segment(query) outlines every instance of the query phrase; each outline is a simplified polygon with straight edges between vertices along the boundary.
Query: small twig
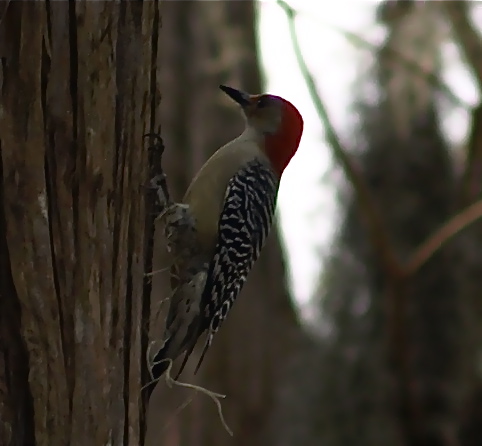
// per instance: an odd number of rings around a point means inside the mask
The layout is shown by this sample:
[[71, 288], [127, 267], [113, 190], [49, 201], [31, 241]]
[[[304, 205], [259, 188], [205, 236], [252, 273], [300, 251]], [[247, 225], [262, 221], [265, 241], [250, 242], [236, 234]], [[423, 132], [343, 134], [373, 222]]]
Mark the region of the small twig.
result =
[[480, 34], [475, 27], [469, 16], [469, 2], [463, 1], [452, 2], [453, 1], [440, 2], [452, 24], [453, 29], [462, 51], [477, 80], [479, 91], [482, 90], [482, 42]]
[[393, 251], [386, 228], [373, 200], [368, 187], [363, 177], [353, 164], [350, 158], [343, 148], [329, 117], [328, 113], [319, 94], [314, 80], [304, 59], [297, 36], [295, 25], [295, 10], [282, 0], [276, 0], [285, 12], [287, 16], [290, 34], [296, 58], [301, 72], [303, 76], [310, 94], [311, 98], [321, 120], [324, 125], [327, 139], [333, 151], [334, 156], [342, 166], [346, 175], [357, 193], [361, 210], [364, 215], [369, 233], [375, 250], [377, 251], [383, 266], [391, 277], [398, 276], [401, 270], [400, 265]]
[[467, 155], [464, 162], [465, 166], [462, 176], [460, 196], [460, 208], [466, 207], [468, 204], [473, 202], [480, 194], [482, 187], [482, 105], [479, 104], [472, 112], [472, 122], [470, 135], [467, 146]]
[[173, 422], [175, 418], [175, 416], [179, 415], [194, 399], [194, 397], [189, 397], [191, 398], [188, 398], [174, 410], [170, 417], [166, 423], [164, 423], [162, 431], [166, 431]]
[[169, 271], [171, 268], [171, 266], [169, 266], [156, 270], [152, 271], [148, 273], [145, 273], [145, 277], [151, 277], [157, 274], [163, 273]]
[[[450, 21], [452, 25], [453, 32], [461, 50], [476, 79], [479, 92], [482, 92], [482, 41], [480, 33], [476, 28], [469, 16], [469, 3], [464, 1], [455, 3], [451, 2], [442, 2], [441, 5]], [[473, 110], [472, 117], [472, 133], [469, 141], [467, 157], [465, 164], [465, 169], [462, 195], [462, 203], [471, 201], [477, 197], [480, 189], [480, 173], [482, 157], [482, 135], [481, 130], [482, 120], [482, 109], [480, 104]]]
[[[156, 302], [156, 308], [154, 314], [154, 319], [157, 320], [160, 318], [161, 311], [164, 304], [172, 299], [175, 292], [176, 292], [176, 288], [172, 290], [171, 291], [168, 296], [165, 297]], [[152, 344], [149, 344], [146, 356], [149, 358], [149, 353], [151, 345]]]
[[[230, 436], [233, 436], [233, 431], [229, 427], [226, 422], [223, 413], [221, 404], [219, 400], [224, 398], [227, 396], [222, 394], [211, 391], [203, 387], [192, 384], [187, 383], [176, 380], [171, 377], [171, 371], [173, 364], [173, 359], [167, 358], [159, 362], [169, 361], [169, 364], [164, 376], [167, 386], [170, 387], [174, 384], [178, 386], [186, 388], [191, 389], [204, 394], [211, 398], [216, 405], [221, 422], [224, 428]], [[148, 382], [141, 390], [145, 389], [145, 388], [154, 383], [158, 382], [160, 378]]]
[[[414, 73], [426, 80], [454, 104], [467, 110], [471, 110], [471, 105], [468, 104], [455, 94], [451, 89], [436, 73], [426, 70], [422, 67], [418, 63], [394, 48], [390, 46], [385, 46], [384, 50], [399, 62]], [[378, 50], [377, 46], [357, 34], [334, 25], [326, 25], [329, 27], [343, 35], [352, 45], [357, 45], [372, 51]]]
[[412, 275], [421, 268], [440, 247], [462, 230], [482, 217], [482, 200], [480, 200], [470, 206], [452, 218], [417, 248], [404, 268], [403, 273], [405, 277]]
[[173, 266], [174, 266], [179, 259], [179, 256], [177, 256], [172, 259], [171, 264], [157, 270], [154, 270], [150, 272], [144, 273], [145, 278], [146, 277], [153, 277], [154, 275], [164, 273], [170, 271], [170, 277], [176, 279], [176, 280], [180, 280], [179, 276], [172, 271]]
[[[395, 48], [388, 47], [384, 49], [404, 66], [409, 69], [415, 74], [425, 79], [455, 105], [467, 110], [471, 110], [471, 105], [467, 103], [454, 93], [450, 87], [435, 73], [424, 69], [417, 61], [413, 60]], [[363, 48], [372, 52], [378, 51], [379, 47], [368, 40], [353, 32], [322, 20], [318, 17], [314, 18], [312, 14], [302, 11], [295, 10], [288, 5], [283, 0], [279, 0], [278, 2], [286, 10], [286, 6], [292, 9], [294, 15], [302, 15], [322, 23], [325, 27], [337, 32], [344, 37], [348, 42], [354, 46]]]

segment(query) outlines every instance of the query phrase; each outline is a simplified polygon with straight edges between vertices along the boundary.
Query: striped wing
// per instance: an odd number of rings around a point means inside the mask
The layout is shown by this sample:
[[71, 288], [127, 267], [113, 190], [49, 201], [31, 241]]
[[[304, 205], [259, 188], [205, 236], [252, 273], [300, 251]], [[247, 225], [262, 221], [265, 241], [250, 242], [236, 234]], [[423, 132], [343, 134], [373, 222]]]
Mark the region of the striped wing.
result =
[[230, 180], [226, 191], [224, 205], [219, 222], [218, 238], [214, 255], [209, 267], [206, 285], [201, 299], [202, 331], [208, 330], [208, 337], [200, 359], [196, 368], [197, 371], [212, 340], [214, 335], [221, 325], [242, 288], [253, 265], [257, 259], [269, 233], [273, 221], [279, 184], [279, 179], [270, 166], [260, 161], [253, 161], [237, 172]]

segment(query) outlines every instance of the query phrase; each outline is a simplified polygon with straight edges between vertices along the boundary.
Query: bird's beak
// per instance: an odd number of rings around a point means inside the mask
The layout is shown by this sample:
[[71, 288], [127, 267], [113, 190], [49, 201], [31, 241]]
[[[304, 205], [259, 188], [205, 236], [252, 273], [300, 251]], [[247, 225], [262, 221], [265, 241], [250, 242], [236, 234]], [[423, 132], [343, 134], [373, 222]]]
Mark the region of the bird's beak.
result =
[[251, 104], [251, 100], [250, 95], [246, 93], [236, 89], [221, 84], [219, 88], [242, 107], [245, 107]]

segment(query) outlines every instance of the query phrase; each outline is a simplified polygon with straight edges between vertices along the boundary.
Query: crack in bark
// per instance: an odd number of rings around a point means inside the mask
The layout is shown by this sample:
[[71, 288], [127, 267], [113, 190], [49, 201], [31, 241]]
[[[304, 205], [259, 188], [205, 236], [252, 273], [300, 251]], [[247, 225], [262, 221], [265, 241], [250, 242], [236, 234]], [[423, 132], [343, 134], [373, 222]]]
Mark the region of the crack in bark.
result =
[[[147, 173], [147, 150], [140, 158], [138, 143], [146, 125], [155, 118], [157, 102], [148, 99], [157, 49], [151, 53], [150, 45], [157, 39], [147, 30], [159, 21], [158, 2], [154, 11], [150, 2], [135, 5], [91, 2], [71, 2], [21, 3], [11, 4], [0, 34], [9, 37], [1, 43], [9, 50], [1, 60], [3, 81], [1, 91], [6, 111], [0, 118], [1, 135], [8, 141], [5, 147], [2, 140], [3, 181], [9, 197], [5, 206], [8, 223], [0, 235], [18, 250], [0, 252], [0, 257], [12, 267], [19, 305], [18, 314], [22, 313], [22, 327], [8, 329], [25, 343], [24, 379], [20, 370], [15, 379], [34, 396], [36, 414], [18, 414], [22, 428], [42, 433], [28, 444], [38, 445], [68, 442], [74, 446], [88, 438], [96, 443], [138, 444], [144, 422], [137, 406], [145, 360], [147, 334], [141, 339], [139, 327], [149, 316], [149, 296], [144, 296], [145, 234], [147, 224], [143, 214], [149, 200], [139, 200], [138, 186]], [[16, 408], [26, 404], [18, 393]], [[133, 27], [131, 18], [135, 12], [138, 24]]]

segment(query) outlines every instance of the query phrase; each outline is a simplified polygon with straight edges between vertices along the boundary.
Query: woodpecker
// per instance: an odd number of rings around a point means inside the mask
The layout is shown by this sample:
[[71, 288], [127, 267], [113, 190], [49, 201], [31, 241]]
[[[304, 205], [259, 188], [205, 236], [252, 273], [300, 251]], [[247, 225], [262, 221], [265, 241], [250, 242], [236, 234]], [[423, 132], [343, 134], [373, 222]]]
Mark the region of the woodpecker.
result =
[[[170, 204], [170, 215], [177, 215], [183, 218], [165, 218], [165, 234], [167, 239], [176, 240], [171, 249], [184, 253], [176, 263], [177, 286], [174, 290], [167, 316], [163, 345], [154, 356], [151, 371], [153, 379], [159, 378], [169, 366], [168, 358], [173, 361], [184, 352], [184, 359], [175, 379], [179, 376], [201, 335], [207, 333], [205, 344], [195, 370], [197, 372], [214, 337], [241, 290], [253, 265], [258, 257], [272, 226], [280, 180], [285, 169], [297, 151], [303, 131], [303, 119], [294, 105], [281, 97], [267, 94], [252, 95], [221, 84], [220, 89], [240, 106], [245, 119], [245, 128], [242, 134], [216, 151], [202, 167], [191, 183], [181, 203]], [[183, 229], [190, 228], [188, 240], [175, 234], [181, 220]]]

